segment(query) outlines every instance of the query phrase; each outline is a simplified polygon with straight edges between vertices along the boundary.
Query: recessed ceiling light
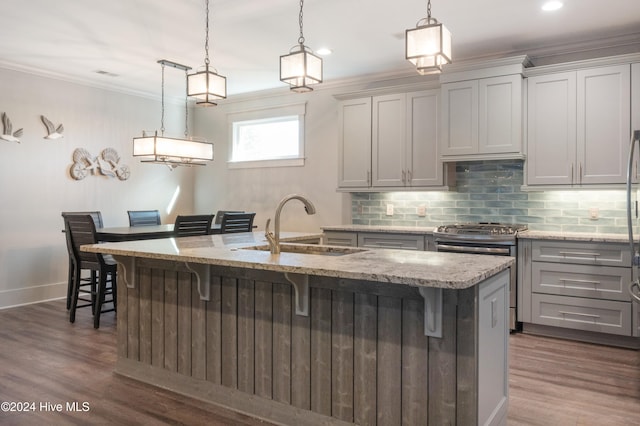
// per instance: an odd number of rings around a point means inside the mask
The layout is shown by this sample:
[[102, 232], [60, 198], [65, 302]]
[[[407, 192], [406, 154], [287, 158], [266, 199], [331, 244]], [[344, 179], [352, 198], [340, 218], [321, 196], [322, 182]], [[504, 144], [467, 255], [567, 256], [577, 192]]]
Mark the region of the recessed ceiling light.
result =
[[327, 56], [325, 55], [330, 55], [332, 52], [332, 50], [328, 48], [321, 48], [316, 51], [316, 52], [318, 55]]
[[542, 6], [542, 10], [547, 11], [554, 11], [559, 9], [563, 7], [563, 3], [561, 1], [555, 0], [549, 0], [551, 1], [546, 1]]

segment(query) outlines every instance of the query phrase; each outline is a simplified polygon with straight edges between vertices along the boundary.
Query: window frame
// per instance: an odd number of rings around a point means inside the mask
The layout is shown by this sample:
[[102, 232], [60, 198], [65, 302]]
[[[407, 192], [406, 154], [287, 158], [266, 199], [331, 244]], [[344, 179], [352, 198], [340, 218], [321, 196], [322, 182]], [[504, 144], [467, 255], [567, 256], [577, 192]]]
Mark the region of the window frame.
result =
[[[228, 157], [228, 165], [229, 169], [244, 168], [281, 167], [287, 167], [304, 166], [305, 162], [305, 124], [306, 102], [300, 103], [263, 108], [231, 113], [227, 115], [228, 127], [228, 140], [229, 144]], [[236, 123], [263, 120], [267, 122], [270, 120], [276, 121], [285, 117], [294, 117], [298, 117], [298, 156], [292, 157], [245, 161], [239, 160], [233, 161], [233, 155]]]

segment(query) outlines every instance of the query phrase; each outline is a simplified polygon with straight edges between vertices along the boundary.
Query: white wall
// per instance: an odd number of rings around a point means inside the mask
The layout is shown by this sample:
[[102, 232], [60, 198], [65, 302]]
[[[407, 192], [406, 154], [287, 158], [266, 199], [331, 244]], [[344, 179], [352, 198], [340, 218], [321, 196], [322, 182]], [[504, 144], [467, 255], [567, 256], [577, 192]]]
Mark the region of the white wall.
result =
[[[0, 291], [0, 308], [49, 299], [66, 295], [67, 258], [61, 211], [101, 210], [106, 226], [126, 226], [128, 222], [126, 211], [130, 209], [159, 209], [165, 222], [172, 223], [177, 212], [192, 213], [194, 169], [182, 168], [171, 171], [166, 166], [143, 164], [132, 157], [132, 137], [141, 135], [142, 129], [153, 130], [160, 128], [160, 101], [85, 86], [13, 71], [0, 69], [0, 113], [6, 112], [13, 123], [13, 130], [24, 128], [21, 144], [0, 140]], [[68, 175], [74, 148], [85, 148], [96, 157], [107, 147], [115, 148], [121, 156], [121, 163], [131, 167], [131, 177], [126, 181], [100, 176], [89, 176], [77, 182]], [[165, 118], [166, 135], [182, 135], [184, 128], [184, 107], [167, 103]], [[64, 124], [64, 138], [56, 140], [42, 139], [47, 134], [39, 115], [44, 115], [56, 124]], [[166, 209], [177, 187], [181, 188], [174, 211], [167, 213]]]
[[[292, 93], [284, 87], [283, 90], [229, 99], [212, 108], [198, 108], [194, 109], [195, 134], [206, 137], [214, 143], [215, 160], [212, 164], [197, 170], [195, 188], [195, 210], [201, 212], [236, 209], [256, 212], [255, 224], [262, 231], [268, 217], [273, 218], [279, 201], [289, 193], [303, 194], [315, 204], [317, 213], [311, 217], [305, 214], [302, 204], [294, 199], [282, 211], [281, 229], [288, 231], [319, 231], [322, 225], [350, 223], [350, 195], [336, 192], [337, 185], [338, 145], [338, 103], [331, 90], [319, 90], [304, 94]], [[305, 165], [300, 167], [282, 167], [243, 169], [229, 169], [227, 165], [230, 141], [226, 114], [273, 106], [306, 102], [305, 130]]]

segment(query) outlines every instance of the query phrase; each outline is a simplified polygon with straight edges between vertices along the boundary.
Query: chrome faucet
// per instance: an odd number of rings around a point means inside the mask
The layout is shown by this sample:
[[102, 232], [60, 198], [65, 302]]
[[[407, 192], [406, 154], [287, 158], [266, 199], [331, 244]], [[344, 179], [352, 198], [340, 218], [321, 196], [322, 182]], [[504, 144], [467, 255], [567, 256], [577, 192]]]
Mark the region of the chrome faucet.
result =
[[267, 219], [265, 230], [265, 236], [269, 244], [271, 254], [280, 254], [280, 217], [281, 211], [285, 204], [292, 199], [296, 199], [302, 202], [308, 215], [312, 215], [316, 213], [314, 205], [303, 196], [295, 194], [290, 194], [283, 198], [278, 205], [275, 215], [275, 231], [270, 233], [269, 228], [271, 218]]

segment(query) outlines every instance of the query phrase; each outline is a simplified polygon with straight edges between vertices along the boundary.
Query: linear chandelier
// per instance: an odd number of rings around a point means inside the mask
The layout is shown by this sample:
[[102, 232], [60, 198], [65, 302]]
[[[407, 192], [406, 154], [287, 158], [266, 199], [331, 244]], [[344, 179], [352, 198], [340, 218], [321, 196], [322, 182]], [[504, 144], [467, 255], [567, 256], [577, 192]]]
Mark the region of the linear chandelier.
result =
[[196, 105], [207, 106], [216, 106], [219, 99], [226, 99], [226, 77], [219, 75], [214, 68], [210, 68], [209, 49], [209, 0], [206, 0], [205, 4], [206, 12], [205, 50], [204, 70], [188, 75], [187, 80], [187, 95], [196, 99]]
[[158, 60], [162, 67], [161, 118], [161, 127], [160, 136], [156, 130], [153, 135], [149, 136], [144, 131], [142, 137], [133, 138], [133, 157], [141, 157], [141, 162], [164, 164], [168, 166], [172, 169], [178, 166], [205, 165], [207, 161], [213, 161], [213, 144], [209, 142], [196, 140], [192, 138], [188, 138], [188, 104], [185, 97], [185, 128], [184, 139], [180, 138], [164, 137], [164, 116], [165, 108], [164, 104], [165, 70], [166, 65], [185, 71], [185, 76], [191, 68], [177, 63], [165, 60]]
[[295, 92], [308, 92], [314, 89], [309, 86], [322, 82], [322, 59], [314, 54], [308, 47], [304, 45], [305, 39], [303, 33], [303, 8], [304, 0], [300, 0], [299, 23], [300, 32], [299, 34], [298, 45], [291, 48], [288, 54], [280, 56], [280, 80], [290, 85], [290, 89]]
[[427, 17], [422, 19], [416, 24], [416, 28], [406, 30], [405, 45], [405, 58], [415, 65], [419, 74], [423, 75], [437, 73], [441, 72], [443, 65], [451, 63], [451, 34], [448, 29], [434, 18], [431, 17], [431, 0], [428, 0], [427, 11]]

